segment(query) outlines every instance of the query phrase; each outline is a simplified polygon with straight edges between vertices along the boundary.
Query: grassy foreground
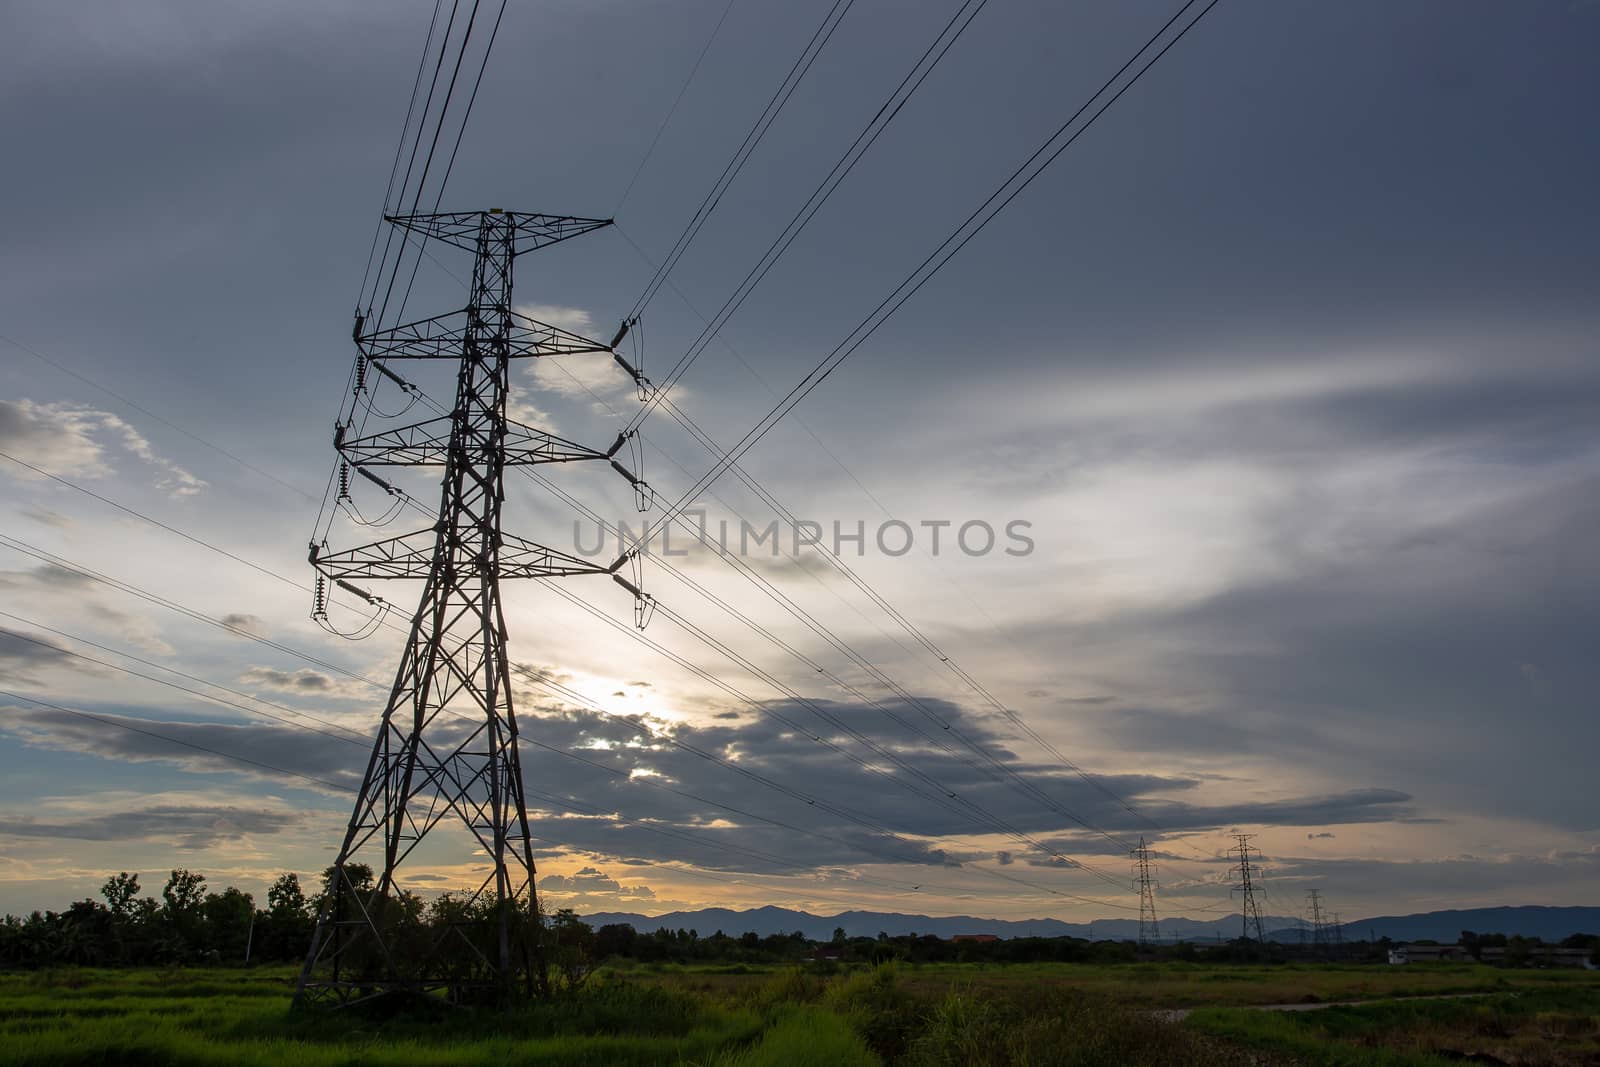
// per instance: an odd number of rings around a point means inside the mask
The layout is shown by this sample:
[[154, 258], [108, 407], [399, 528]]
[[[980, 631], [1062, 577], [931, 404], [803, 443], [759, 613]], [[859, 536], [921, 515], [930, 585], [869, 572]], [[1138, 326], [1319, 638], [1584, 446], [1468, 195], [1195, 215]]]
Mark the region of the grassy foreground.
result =
[[[1492, 1054], [1485, 1062], [1567, 1066], [1600, 1062], [1600, 980], [1583, 972], [1497, 971], [1485, 968], [1218, 967], [1184, 964], [1109, 966], [1052, 964], [1011, 966], [950, 965], [862, 967], [823, 973], [794, 968], [668, 966], [604, 971], [578, 994], [511, 1014], [441, 1009], [430, 1018], [290, 1011], [291, 969], [64, 970], [0, 975], [0, 1062], [11, 1064], [307, 1064], [311, 1065], [660, 1064], [755, 1067], [891, 1064], [1005, 1065], [1326, 1064], [1432, 1065]], [[1463, 991], [1493, 991], [1476, 1000], [1395, 1002], [1294, 1014], [1242, 1010], [1239, 1005]], [[1158, 1009], [1205, 1005], [1182, 1023], [1167, 1020]]]

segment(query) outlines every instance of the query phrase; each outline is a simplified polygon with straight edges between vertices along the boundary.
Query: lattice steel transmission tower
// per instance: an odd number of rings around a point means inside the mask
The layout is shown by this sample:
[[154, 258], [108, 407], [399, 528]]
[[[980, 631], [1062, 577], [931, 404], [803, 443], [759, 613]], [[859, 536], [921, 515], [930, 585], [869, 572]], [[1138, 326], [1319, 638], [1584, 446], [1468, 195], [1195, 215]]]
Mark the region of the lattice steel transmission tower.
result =
[[1134, 874], [1134, 887], [1140, 895], [1139, 944], [1143, 946], [1154, 945], [1159, 939], [1159, 927], [1156, 913], [1154, 893], [1157, 885], [1154, 875], [1154, 864], [1151, 851], [1147, 846], [1145, 838], [1141, 835], [1137, 847], [1132, 850]]
[[[424, 584], [354, 808], [332, 869], [297, 989], [297, 1000], [349, 1002], [398, 991], [443, 992], [453, 999], [509, 999], [547, 990], [532, 846], [513, 708], [500, 580], [609, 573], [638, 597], [637, 586], [617, 573], [627, 557], [605, 567], [501, 530], [506, 467], [591, 460], [608, 461], [638, 489], [643, 483], [614, 458], [624, 439], [602, 452], [509, 419], [507, 413], [512, 361], [524, 357], [615, 352], [606, 345], [532, 319], [512, 309], [513, 269], [520, 255], [609, 225], [607, 220], [494, 211], [389, 217], [388, 222], [411, 234], [474, 254], [470, 293], [465, 308], [369, 333], [356, 324], [358, 397], [371, 370], [402, 381], [390, 365], [400, 361], [450, 361], [455, 369], [454, 404], [440, 417], [370, 433], [353, 418], [335, 429], [343, 492], [350, 469], [398, 495], [372, 467], [441, 467], [442, 493], [436, 523], [407, 534], [336, 552], [314, 541], [309, 556], [318, 573], [314, 614], [326, 611], [327, 582], [372, 602], [355, 580], [416, 579]], [[441, 826], [454, 826], [479, 862], [465, 893], [431, 909], [428, 923], [420, 922], [421, 899], [405, 890], [401, 868], [461, 858], [419, 848]]]
[[1230, 854], [1239, 856], [1239, 860], [1230, 871], [1235, 884], [1231, 891], [1242, 894], [1241, 918], [1242, 922], [1242, 938], [1248, 940], [1253, 925], [1257, 941], [1265, 942], [1261, 918], [1255, 898], [1254, 882], [1261, 869], [1252, 860], [1253, 849], [1249, 842], [1256, 834], [1235, 833], [1236, 845], [1228, 850]]
[[1328, 935], [1326, 919], [1322, 906], [1320, 890], [1312, 889], [1307, 892], [1306, 898], [1307, 902], [1306, 907], [1312, 934], [1312, 941], [1315, 949], [1322, 951], [1326, 949], [1328, 941]]

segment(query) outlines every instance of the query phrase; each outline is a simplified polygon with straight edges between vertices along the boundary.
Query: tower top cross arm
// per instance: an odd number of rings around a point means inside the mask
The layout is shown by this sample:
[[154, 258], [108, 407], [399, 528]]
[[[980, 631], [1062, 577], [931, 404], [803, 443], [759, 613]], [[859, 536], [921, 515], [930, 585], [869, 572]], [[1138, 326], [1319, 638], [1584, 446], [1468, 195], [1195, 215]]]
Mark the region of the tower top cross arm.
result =
[[386, 215], [384, 220], [402, 229], [469, 251], [475, 251], [484, 216], [502, 216], [510, 225], [513, 257], [612, 225], [615, 220], [489, 209], [485, 211], [397, 215]]

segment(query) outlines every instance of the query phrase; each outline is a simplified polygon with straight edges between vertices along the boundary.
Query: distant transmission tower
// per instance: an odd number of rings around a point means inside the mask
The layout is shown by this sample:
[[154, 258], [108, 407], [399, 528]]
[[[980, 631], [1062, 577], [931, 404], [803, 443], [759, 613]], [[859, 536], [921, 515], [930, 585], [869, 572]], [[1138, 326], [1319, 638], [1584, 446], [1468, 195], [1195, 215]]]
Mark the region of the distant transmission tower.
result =
[[1230, 872], [1235, 884], [1232, 891], [1242, 894], [1241, 920], [1242, 924], [1242, 937], [1248, 940], [1253, 926], [1258, 941], [1265, 942], [1261, 918], [1255, 898], [1254, 882], [1261, 870], [1252, 859], [1253, 850], [1249, 842], [1255, 834], [1237, 833], [1235, 837], [1237, 844], [1228, 850], [1231, 855], [1240, 857]]
[[[511, 360], [522, 357], [612, 352], [611, 347], [526, 317], [512, 309], [513, 270], [517, 256], [609, 225], [605, 220], [493, 211], [390, 217], [400, 230], [474, 254], [469, 300], [463, 309], [368, 333], [358, 314], [356, 392], [359, 399], [369, 370], [401, 381], [390, 365], [401, 361], [449, 361], [455, 370], [454, 404], [448, 415], [368, 434], [353, 422], [335, 427], [343, 494], [349, 468], [404, 500], [372, 467], [442, 467], [442, 498], [434, 525], [341, 552], [313, 542], [310, 560], [318, 572], [314, 614], [326, 614], [327, 582], [371, 602], [378, 601], [352, 580], [417, 579], [425, 583], [347, 830], [335, 861], [297, 988], [297, 999], [346, 1003], [397, 991], [443, 991], [453, 999], [509, 999], [547, 990], [543, 938], [511, 687], [499, 580], [610, 573], [638, 597], [642, 594], [617, 572], [626, 556], [608, 568], [501, 531], [504, 471], [509, 466], [608, 459], [637, 488], [643, 483], [613, 458], [624, 442], [599, 452], [507, 418]], [[461, 862], [460, 850], [418, 848], [440, 824], [454, 825], [472, 851], [473, 882], [466, 893], [435, 906], [430, 924], [419, 923], [420, 899], [402, 886], [401, 870]]]
[[1339, 913], [1336, 912], [1331, 915], [1331, 940], [1336, 950], [1342, 951], [1343, 945], [1343, 936], [1342, 923]]
[[1321, 902], [1320, 890], [1312, 889], [1307, 892], [1306, 899], [1306, 905], [1307, 913], [1312, 932], [1313, 947], [1320, 951], [1325, 949], [1327, 944], [1327, 930], [1325, 918]]
[[1137, 847], [1131, 851], [1134, 861], [1134, 884], [1140, 895], [1139, 942], [1140, 946], [1150, 946], [1159, 941], [1159, 929], [1155, 906], [1154, 892], [1157, 886], [1154, 876], [1154, 864], [1151, 858], [1151, 850], [1147, 847], [1145, 839], [1141, 835]]

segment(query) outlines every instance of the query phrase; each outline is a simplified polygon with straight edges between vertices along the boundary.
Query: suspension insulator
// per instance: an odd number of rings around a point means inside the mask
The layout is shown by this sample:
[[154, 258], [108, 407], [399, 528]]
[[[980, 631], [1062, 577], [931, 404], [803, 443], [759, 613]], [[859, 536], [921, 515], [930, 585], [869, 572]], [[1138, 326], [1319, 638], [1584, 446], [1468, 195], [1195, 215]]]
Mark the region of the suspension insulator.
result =
[[363, 467], [356, 467], [356, 472], [392, 496], [400, 496], [400, 490], [392, 484]]
[[349, 466], [347, 462], [341, 461], [339, 468], [338, 483], [338, 499], [347, 501], [350, 501], [350, 493]]
[[634, 368], [632, 364], [624, 357], [620, 353], [613, 352], [612, 354], [615, 362], [633, 379], [637, 382], [642, 378], [641, 372]]
[[385, 603], [383, 599], [360, 588], [342, 579], [336, 579], [336, 583], [339, 587], [363, 600], [372, 606], [381, 606]]
[[326, 619], [327, 615], [326, 608], [326, 585], [324, 576], [319, 573], [315, 580], [313, 594], [313, 605], [312, 618], [318, 620]]
[[627, 335], [631, 327], [637, 320], [635, 319], [624, 319], [621, 324], [617, 332], [609, 344], [608, 348], [614, 350], [622, 341]]
[[355, 380], [354, 393], [358, 395], [364, 391], [366, 386], [367, 362], [364, 354], [358, 354], [355, 371]]

